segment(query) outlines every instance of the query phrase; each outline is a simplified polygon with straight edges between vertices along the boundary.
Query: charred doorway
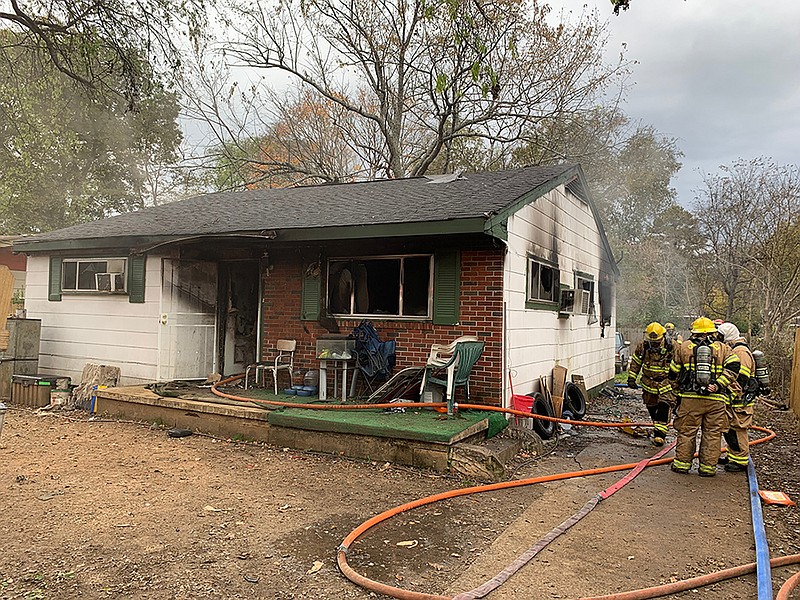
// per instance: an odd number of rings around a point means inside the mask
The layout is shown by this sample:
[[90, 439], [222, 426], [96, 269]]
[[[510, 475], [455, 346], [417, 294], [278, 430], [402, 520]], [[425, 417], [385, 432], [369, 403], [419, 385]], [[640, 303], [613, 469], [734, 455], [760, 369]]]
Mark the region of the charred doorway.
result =
[[258, 260], [219, 262], [220, 305], [219, 318], [219, 358], [218, 363], [221, 367], [221, 373], [227, 376], [244, 372], [247, 366], [256, 361], [258, 332], [259, 284], [260, 280]]

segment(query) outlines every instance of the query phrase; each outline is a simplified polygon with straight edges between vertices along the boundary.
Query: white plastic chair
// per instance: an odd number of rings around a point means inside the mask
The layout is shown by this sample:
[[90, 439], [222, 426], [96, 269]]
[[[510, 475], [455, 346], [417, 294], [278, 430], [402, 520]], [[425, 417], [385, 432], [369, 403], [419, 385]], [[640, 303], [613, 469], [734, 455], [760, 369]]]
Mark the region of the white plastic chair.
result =
[[266, 385], [266, 373], [272, 374], [274, 385], [274, 391], [277, 396], [278, 392], [278, 376], [280, 371], [284, 370], [288, 372], [291, 387], [292, 379], [294, 354], [297, 344], [296, 340], [278, 339], [276, 345], [276, 350], [278, 354], [272, 362], [261, 361], [248, 366], [245, 372], [245, 389], [247, 389], [250, 371], [254, 369], [254, 385], [258, 385], [260, 373], [262, 384], [265, 388]]
[[449, 344], [433, 344], [431, 347], [420, 386], [420, 397], [423, 398], [427, 387], [429, 375], [434, 368], [441, 368], [448, 364], [448, 378], [452, 379], [456, 366], [451, 360], [457, 344], [461, 342], [475, 342], [480, 340], [475, 336], [461, 336]]
[[441, 366], [447, 363], [451, 358], [456, 346], [460, 342], [468, 342], [479, 341], [479, 338], [475, 336], [463, 336], [456, 339], [449, 344], [432, 344], [430, 352], [425, 366]]

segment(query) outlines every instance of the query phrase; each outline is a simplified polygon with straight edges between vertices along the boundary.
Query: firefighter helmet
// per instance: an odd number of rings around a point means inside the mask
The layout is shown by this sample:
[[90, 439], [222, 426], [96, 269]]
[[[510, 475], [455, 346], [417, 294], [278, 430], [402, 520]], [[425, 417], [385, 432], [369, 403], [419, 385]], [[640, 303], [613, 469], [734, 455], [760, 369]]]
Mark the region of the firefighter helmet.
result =
[[652, 322], [646, 327], [645, 332], [645, 336], [647, 340], [653, 341], [657, 341], [663, 338], [664, 334], [666, 333], [666, 329], [658, 322]]
[[715, 319], [714, 321], [713, 319], [713, 324], [717, 326], [721, 325], [726, 322], [722, 319]]
[[691, 332], [694, 334], [712, 334], [716, 332], [716, 328], [713, 322], [709, 318], [705, 317], [701, 317], [692, 322]]
[[666, 331], [673, 331], [675, 330], [675, 326], [673, 323], [669, 322], [668, 322], [664, 324]]

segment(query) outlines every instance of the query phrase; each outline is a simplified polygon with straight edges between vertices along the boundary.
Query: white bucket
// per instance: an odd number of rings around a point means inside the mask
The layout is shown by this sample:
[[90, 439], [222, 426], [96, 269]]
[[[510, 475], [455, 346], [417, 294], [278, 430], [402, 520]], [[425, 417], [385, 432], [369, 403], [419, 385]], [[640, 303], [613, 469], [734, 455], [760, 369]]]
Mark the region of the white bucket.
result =
[[0, 402], [0, 434], [2, 434], [3, 425], [5, 416], [7, 410], [7, 406], [4, 403]]

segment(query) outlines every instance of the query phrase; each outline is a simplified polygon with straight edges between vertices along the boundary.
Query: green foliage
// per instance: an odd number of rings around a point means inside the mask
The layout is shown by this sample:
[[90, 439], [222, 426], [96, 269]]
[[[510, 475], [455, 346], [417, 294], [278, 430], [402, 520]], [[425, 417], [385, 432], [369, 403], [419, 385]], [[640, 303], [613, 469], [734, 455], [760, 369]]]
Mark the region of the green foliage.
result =
[[[0, 14], [0, 25], [14, 36], [14, 47], [30, 61], [49, 66], [59, 76], [81, 85], [85, 91], [107, 95], [107, 91], [124, 98], [130, 108], [135, 107], [140, 100], [150, 95], [151, 69], [156, 66], [170, 73], [180, 66], [180, 40], [196, 41], [202, 37], [206, 22], [206, 10], [211, 3], [206, 0], [140, 0], [136, 2], [121, 0], [53, 0], [46, 2], [31, 0], [18, 0]], [[12, 68], [10, 75], [22, 84], [26, 79], [25, 70], [18, 72]]]
[[[150, 94], [141, 98], [137, 112], [129, 111], [127, 103], [122, 97], [87, 96], [82, 88], [61, 77], [50, 63], [40, 64], [22, 46], [13, 46], [14, 35], [5, 32], [3, 36], [5, 42], [0, 58], [0, 231], [10, 234], [31, 233], [59, 228], [143, 207], [145, 199], [145, 170], [150, 163], [175, 161], [181, 134], [177, 125], [178, 105], [176, 95], [160, 87], [152, 74], [147, 86]], [[21, 73], [27, 73], [25, 86], [18, 83]]]
[[752, 333], [751, 344], [766, 350], [776, 379], [774, 388], [788, 387], [791, 351], [794, 341], [794, 329], [800, 319], [800, 187], [800, 167], [796, 165], [778, 165], [765, 157], [747, 160], [741, 159], [720, 168], [720, 173], [705, 176], [705, 187], [700, 190], [694, 212], [707, 245], [698, 256], [698, 287], [705, 288], [706, 304], [703, 308], [706, 312], [737, 323], [741, 331]]

